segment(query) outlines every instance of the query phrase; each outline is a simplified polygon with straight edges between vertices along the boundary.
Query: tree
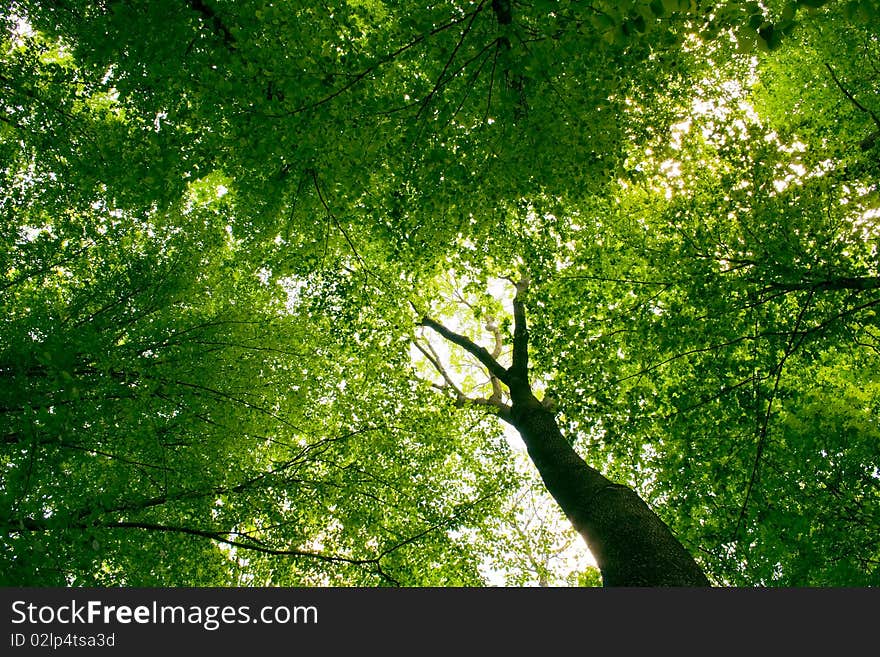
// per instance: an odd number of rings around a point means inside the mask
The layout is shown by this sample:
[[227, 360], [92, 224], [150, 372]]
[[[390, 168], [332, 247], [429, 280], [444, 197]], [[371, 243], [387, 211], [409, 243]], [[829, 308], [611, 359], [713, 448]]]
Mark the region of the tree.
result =
[[[431, 328], [478, 359], [488, 371], [493, 382], [493, 397], [483, 401], [494, 407], [501, 418], [515, 427], [524, 440], [529, 456], [537, 468], [548, 490], [588, 544], [600, 567], [604, 581], [608, 586], [625, 585], [661, 586], [666, 585], [706, 586], [709, 582], [691, 556], [675, 538], [663, 522], [633, 490], [620, 484], [615, 484], [582, 459], [562, 435], [552, 410], [535, 397], [529, 378], [528, 354], [529, 350], [525, 298], [529, 283], [527, 277], [516, 281], [516, 294], [513, 301], [514, 329], [511, 363], [506, 369], [490, 354], [464, 336], [453, 332], [429, 317], [423, 318], [422, 324]], [[509, 389], [510, 404], [502, 402], [500, 383]]]
[[421, 5], [365, 0], [332, 7], [297, 1], [21, 2], [4, 3], [0, 118], [3, 318], [0, 363], [4, 478], [0, 498], [4, 573], [18, 584], [479, 584], [494, 528], [520, 486], [502, 424], [516, 428], [544, 485], [593, 552], [606, 585], [863, 585], [877, 582], [880, 485], [877, 433], [877, 146], [875, 2], [464, 2]]

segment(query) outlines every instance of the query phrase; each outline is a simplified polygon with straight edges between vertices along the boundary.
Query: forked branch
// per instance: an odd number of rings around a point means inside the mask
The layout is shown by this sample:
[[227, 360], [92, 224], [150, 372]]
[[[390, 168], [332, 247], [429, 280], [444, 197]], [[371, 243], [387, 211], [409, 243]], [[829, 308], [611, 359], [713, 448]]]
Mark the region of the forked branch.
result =
[[443, 385], [434, 384], [439, 390], [451, 390], [459, 404], [464, 403], [468, 399], [452, 379], [449, 375], [435, 351], [428, 342], [428, 347], [423, 347], [419, 340], [413, 340], [413, 343], [416, 347], [426, 358], [442, 377], [444, 381]]
[[425, 316], [420, 322], [421, 326], [429, 327], [450, 342], [462, 348], [476, 358], [487, 369], [490, 374], [502, 382], [509, 385], [510, 375], [507, 369], [500, 365], [496, 359], [484, 348], [476, 344], [470, 339], [447, 328], [432, 318]]

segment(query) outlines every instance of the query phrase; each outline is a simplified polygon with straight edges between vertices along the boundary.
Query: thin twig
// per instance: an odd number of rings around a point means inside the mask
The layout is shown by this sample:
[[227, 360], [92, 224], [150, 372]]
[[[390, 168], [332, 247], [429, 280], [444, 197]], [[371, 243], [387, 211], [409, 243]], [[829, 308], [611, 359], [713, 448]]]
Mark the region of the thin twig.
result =
[[831, 75], [833, 80], [840, 90], [855, 107], [862, 112], [867, 114], [871, 117], [878, 129], [880, 129], [880, 117], [872, 110], [866, 107], [859, 102], [850, 91], [844, 87], [838, 78], [830, 64], [825, 63], [825, 66]]

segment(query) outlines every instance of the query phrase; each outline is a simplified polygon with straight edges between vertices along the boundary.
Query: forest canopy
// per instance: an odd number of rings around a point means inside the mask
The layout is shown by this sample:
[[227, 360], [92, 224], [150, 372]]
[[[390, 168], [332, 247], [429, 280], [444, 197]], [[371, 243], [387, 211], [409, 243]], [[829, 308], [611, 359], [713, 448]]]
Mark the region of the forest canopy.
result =
[[868, 586], [880, 584], [880, 35], [880, 1], [448, 0], [440, 2], [251, 0], [2, 0], [0, 35], [0, 584], [30, 586], [396, 586], [571, 585]]

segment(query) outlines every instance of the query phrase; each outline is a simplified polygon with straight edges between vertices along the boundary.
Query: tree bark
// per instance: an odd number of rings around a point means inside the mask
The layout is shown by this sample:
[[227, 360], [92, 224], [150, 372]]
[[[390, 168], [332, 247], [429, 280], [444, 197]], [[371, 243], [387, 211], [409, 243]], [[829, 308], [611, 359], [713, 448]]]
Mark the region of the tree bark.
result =
[[510, 421], [523, 438], [529, 455], [538, 470], [547, 489], [585, 541], [595, 558], [602, 574], [604, 586], [642, 586], [646, 587], [685, 586], [700, 587], [709, 586], [709, 582], [691, 555], [675, 537], [667, 526], [632, 489], [613, 482], [585, 462], [562, 435], [553, 413], [544, 408], [533, 395], [526, 399], [515, 401], [511, 408]]
[[466, 337], [454, 332], [426, 315], [419, 324], [431, 328], [447, 340], [461, 347], [477, 358], [493, 377], [509, 388], [510, 406], [497, 399], [469, 400], [494, 406], [498, 416], [516, 428], [523, 439], [529, 455], [549, 492], [586, 542], [596, 560], [606, 586], [662, 587], [667, 586], [703, 587], [711, 584], [692, 556], [677, 539], [668, 527], [634, 490], [611, 481], [581, 458], [561, 433], [554, 414], [535, 397], [530, 385], [528, 359], [529, 332], [524, 298], [529, 288], [529, 278], [525, 276], [515, 283], [516, 294], [513, 300], [514, 329], [511, 367], [505, 368], [485, 349]]

